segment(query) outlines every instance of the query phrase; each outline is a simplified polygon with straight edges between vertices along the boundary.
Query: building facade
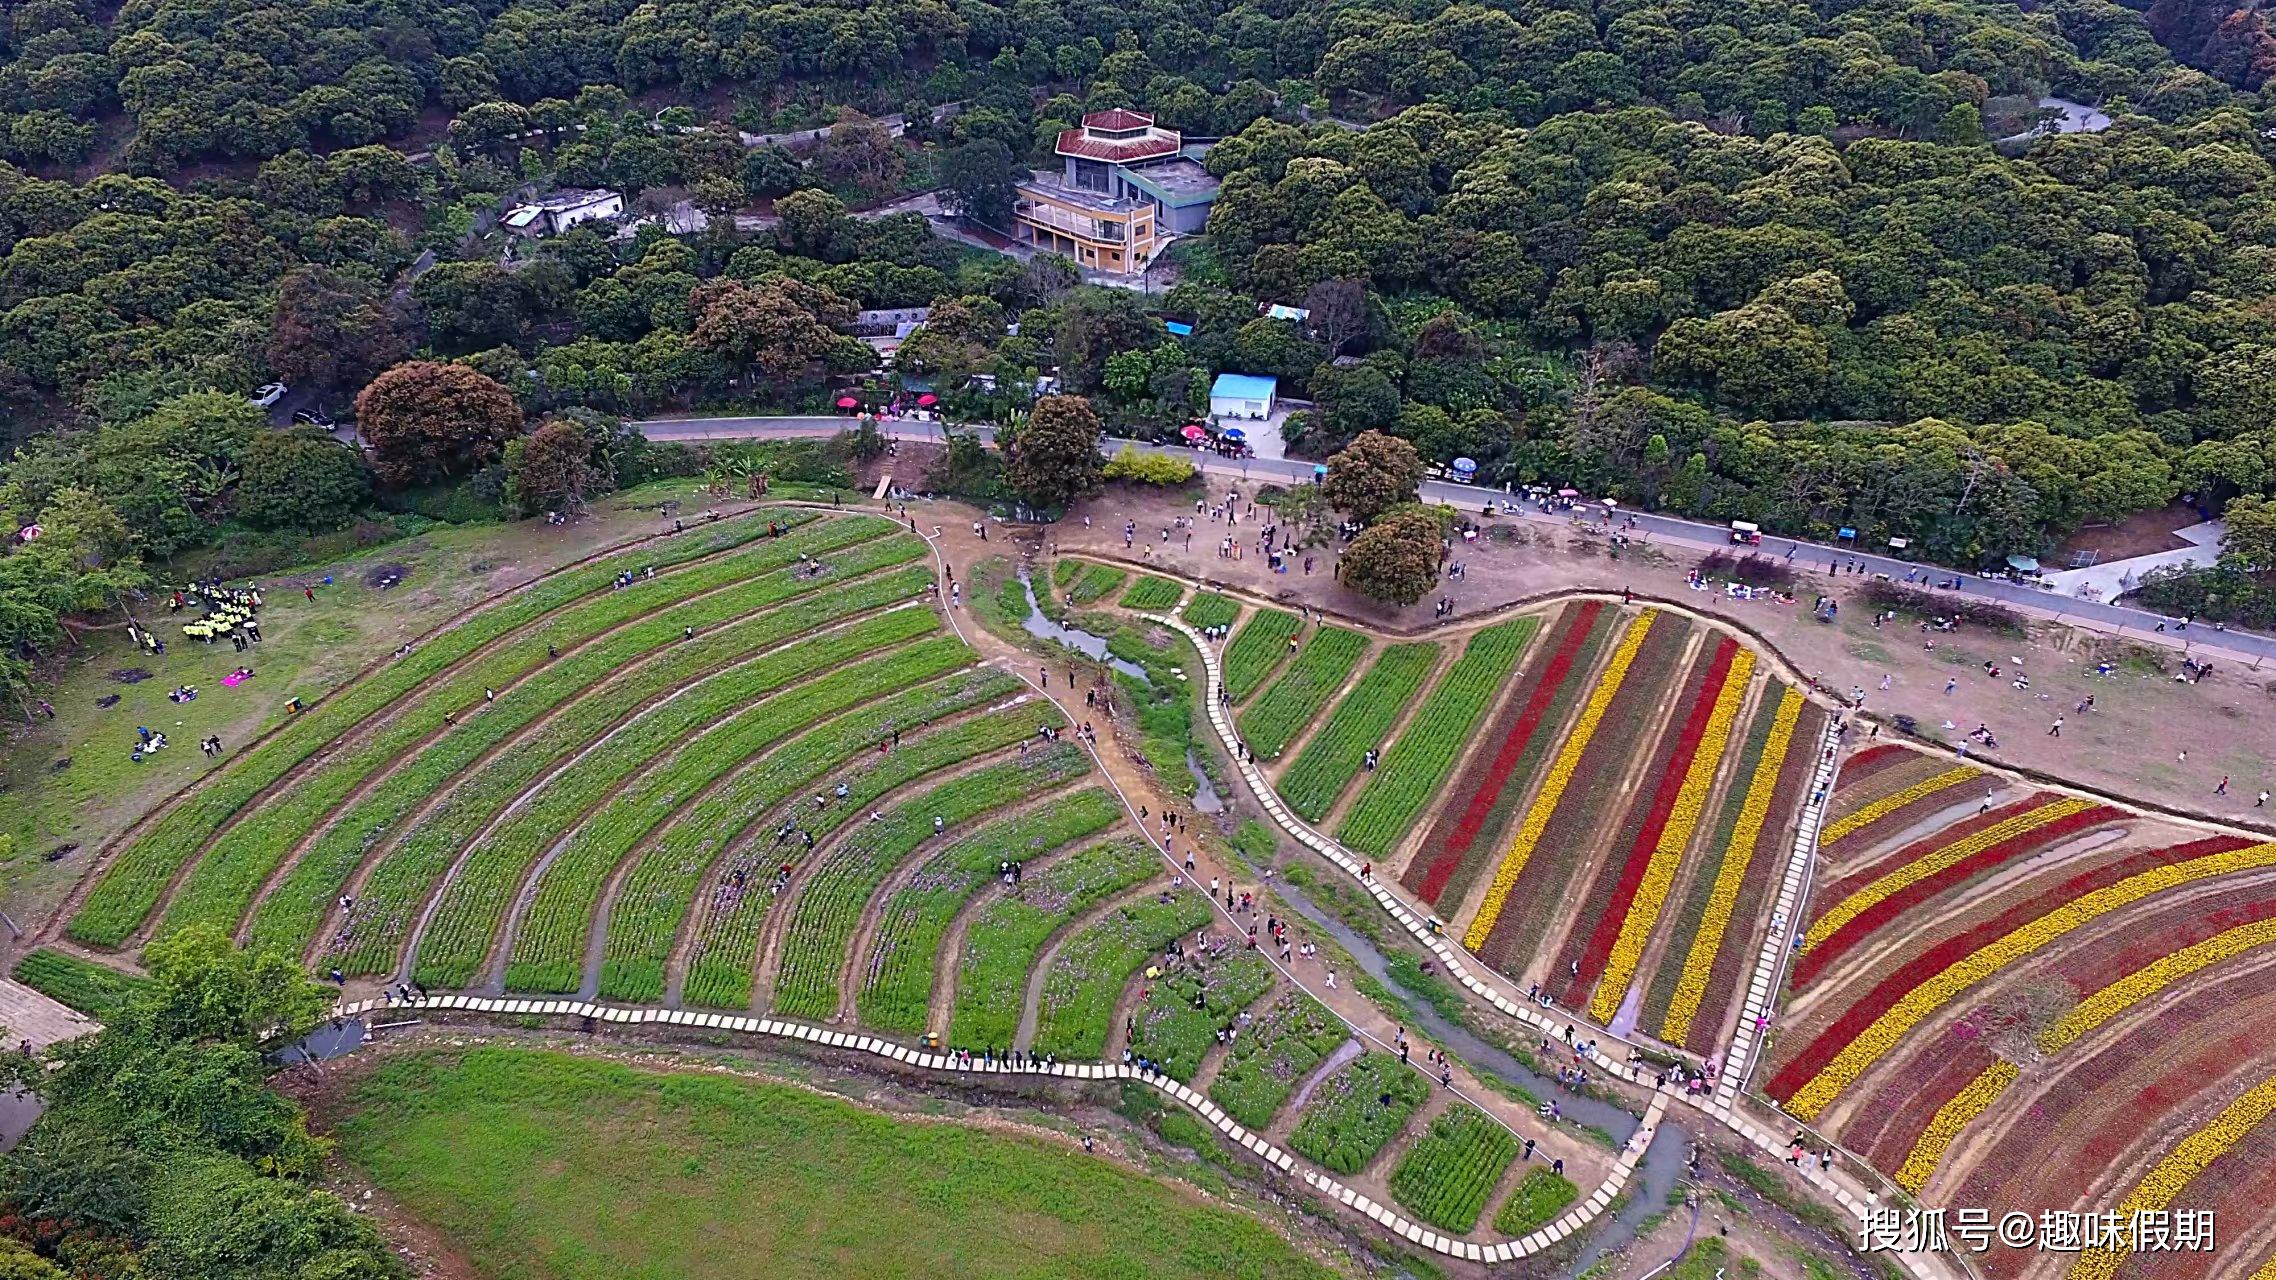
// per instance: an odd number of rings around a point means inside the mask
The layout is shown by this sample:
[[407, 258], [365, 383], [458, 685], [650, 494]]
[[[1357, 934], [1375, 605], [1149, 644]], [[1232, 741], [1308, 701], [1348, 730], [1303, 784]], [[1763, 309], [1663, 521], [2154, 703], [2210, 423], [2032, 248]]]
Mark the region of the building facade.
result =
[[1017, 239], [1065, 255], [1087, 269], [1116, 274], [1140, 273], [1172, 238], [1201, 231], [1220, 184], [1200, 163], [1201, 148], [1189, 146], [1178, 131], [1160, 128], [1147, 113], [1120, 109], [1087, 114], [1079, 127], [1061, 132], [1055, 148], [1063, 163], [1058, 172], [1040, 172], [1018, 185], [1014, 216]]

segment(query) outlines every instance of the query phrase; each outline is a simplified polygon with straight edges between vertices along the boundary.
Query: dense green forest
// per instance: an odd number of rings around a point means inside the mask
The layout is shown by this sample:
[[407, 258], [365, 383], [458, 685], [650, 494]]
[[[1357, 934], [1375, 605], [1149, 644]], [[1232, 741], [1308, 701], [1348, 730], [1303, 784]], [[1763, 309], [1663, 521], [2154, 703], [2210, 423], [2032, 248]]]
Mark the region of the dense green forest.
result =
[[[1800, 535], [1849, 525], [1955, 564], [2048, 547], [2070, 530], [2191, 496], [2205, 509], [2276, 486], [2270, 111], [2256, 95], [2175, 61], [2139, 13], [2113, 3], [1580, 3], [801, 3], [278, 3], [273, 0], [37, 0], [10, 10], [0, 64], [0, 342], [0, 507], [44, 533], [0, 558], [0, 637], [16, 670], [61, 639], [60, 617], [102, 604], [218, 540], [278, 547], [347, 525], [388, 537], [415, 511], [530, 511], [572, 489], [700, 464], [646, 450], [610, 419], [699, 406], [811, 409], [869, 357], [845, 332], [858, 307], [935, 305], [892, 376], [928, 379], [968, 416], [1007, 418], [1036, 374], [1053, 371], [1118, 434], [1174, 431], [1220, 370], [1270, 374], [1314, 405], [1289, 424], [1298, 448], [1323, 457], [1370, 428], [1408, 438], [1428, 463], [1475, 457], [1490, 480], [1555, 481], [1716, 519], [1749, 517]], [[1000, 220], [1011, 180], [1087, 110], [1129, 104], [1216, 145], [1207, 163], [1225, 182], [1205, 235], [1180, 246], [1166, 293], [1084, 287], [1064, 262], [1023, 263], [941, 236], [921, 214], [864, 215], [867, 206], [936, 187], [952, 209]], [[698, 209], [710, 225], [514, 240], [495, 226], [500, 208], [553, 184], [620, 188], [638, 216]], [[390, 395], [367, 395], [370, 463], [310, 432], [278, 431], [244, 397], [272, 379], [341, 416], [388, 370]], [[2038, 98], [2051, 94], [2103, 108], [2106, 131], [2038, 135]], [[1259, 318], [1272, 302], [1308, 306], [1306, 323]], [[793, 147], [763, 135], [820, 127], [828, 134]], [[442, 361], [495, 387], [469, 398]], [[957, 391], [972, 373], [994, 373], [994, 392]]]

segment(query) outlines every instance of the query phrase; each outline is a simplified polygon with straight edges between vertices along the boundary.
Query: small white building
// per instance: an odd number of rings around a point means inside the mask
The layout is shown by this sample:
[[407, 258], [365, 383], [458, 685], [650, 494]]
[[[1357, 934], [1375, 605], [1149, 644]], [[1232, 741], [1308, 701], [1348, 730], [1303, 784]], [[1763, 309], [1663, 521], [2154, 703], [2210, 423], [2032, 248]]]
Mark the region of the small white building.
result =
[[619, 193], [605, 189], [562, 189], [530, 203], [515, 207], [501, 217], [501, 223], [510, 231], [531, 237], [558, 234], [582, 223], [618, 219], [624, 215], [624, 197]]
[[1269, 418], [1273, 411], [1277, 385], [1277, 378], [1227, 373], [1218, 376], [1211, 387], [1208, 412], [1215, 419], [1231, 418], [1261, 420]]

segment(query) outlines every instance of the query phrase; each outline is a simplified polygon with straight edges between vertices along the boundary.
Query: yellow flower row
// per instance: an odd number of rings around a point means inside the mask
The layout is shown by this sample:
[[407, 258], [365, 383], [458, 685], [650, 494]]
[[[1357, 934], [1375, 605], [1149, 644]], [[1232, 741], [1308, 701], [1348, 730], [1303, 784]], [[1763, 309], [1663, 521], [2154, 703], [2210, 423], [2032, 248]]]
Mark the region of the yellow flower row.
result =
[[2265, 920], [2233, 928], [2160, 958], [2093, 993], [2038, 1036], [2039, 1048], [2048, 1053], [2059, 1051], [2118, 1014], [2152, 996], [2174, 982], [2255, 947], [2276, 943], [2276, 920]]
[[1897, 1185], [1918, 1196], [1933, 1175], [1952, 1142], [1965, 1127], [1983, 1113], [2020, 1075], [2020, 1069], [2015, 1064], [2002, 1060], [1994, 1063], [1939, 1109], [1895, 1175]]
[[1967, 860], [1991, 847], [2092, 807], [2095, 801], [2067, 797], [2000, 821], [1961, 840], [1957, 840], [1882, 876], [1844, 898], [1811, 925], [1804, 936], [1803, 950], [1815, 947], [1880, 902], [1911, 885]]
[[1978, 776], [1978, 770], [1960, 766], [1873, 802], [1825, 826], [1819, 836], [1821, 845], [1829, 845], [1916, 801]]
[[1658, 615], [1657, 611], [1647, 610], [1629, 624], [1575, 725], [1563, 743], [1504, 858], [1465, 937], [1465, 943], [1473, 952], [1482, 948], [1564, 791], [1572, 781], [1580, 758], [1597, 731]]
[[1742, 648], [1735, 654], [1646, 869], [1612, 949], [1590, 1005], [1590, 1014], [1600, 1022], [1609, 1022], [1625, 996], [1700, 817], [1756, 663], [1751, 653]]
[[2028, 957], [2078, 927], [2158, 893], [2206, 878], [2276, 865], [2276, 843], [2263, 843], [2142, 872], [2065, 904], [1971, 954], [1910, 991], [1842, 1049], [1788, 1101], [1788, 1113], [1806, 1121], [1814, 1118], [1823, 1107], [1881, 1058], [1919, 1022], [1961, 992], [1999, 970]]
[[1797, 689], [1787, 688], [1776, 712], [1774, 721], [1733, 829], [1700, 926], [1683, 965], [1682, 975], [1664, 1020], [1661, 1038], [1671, 1044], [1683, 1044], [1696, 1016], [1746, 874], [1767, 819], [1778, 779], [1791, 745], [1805, 699]]
[[[2186, 1185], [2232, 1148], [2276, 1110], [2276, 1078], [2267, 1079], [2237, 1098], [2206, 1126], [2187, 1137], [2139, 1182], [2118, 1207], [2120, 1217], [2129, 1219], [2135, 1212], [2152, 1212], [2168, 1208]], [[2120, 1244], [2096, 1246], [2081, 1253], [2069, 1272], [2070, 1280], [2110, 1280], [2131, 1252], [2131, 1242], [2121, 1238]]]
[[[2159, 959], [2094, 992], [2037, 1037], [2038, 1049], [2047, 1054], [2058, 1052], [2124, 1011], [2144, 1001], [2176, 981], [2253, 948], [2276, 942], [2276, 920], [2266, 920], [2236, 927]], [[1952, 1138], [2015, 1078], [2018, 1069], [2001, 1061], [1982, 1073], [1939, 1113], [1896, 1177], [1900, 1185], [1916, 1194], [1929, 1178]], [[1932, 1146], [1930, 1140], [1963, 1099], [1981, 1094], [1984, 1100], [1952, 1124], [1950, 1132]], [[1907, 1173], [1925, 1158], [1926, 1164], [1918, 1169], [1918, 1183], [1907, 1182]]]

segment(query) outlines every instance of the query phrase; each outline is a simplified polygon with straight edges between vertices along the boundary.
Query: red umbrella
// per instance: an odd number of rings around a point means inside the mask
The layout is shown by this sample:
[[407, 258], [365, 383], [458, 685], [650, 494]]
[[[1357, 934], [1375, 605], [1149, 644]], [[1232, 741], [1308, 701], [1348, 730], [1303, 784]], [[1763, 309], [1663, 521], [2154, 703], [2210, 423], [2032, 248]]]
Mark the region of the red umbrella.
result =
[[938, 397], [930, 393], [926, 393], [919, 396], [916, 403], [921, 407], [930, 407], [938, 403]]
[[837, 402], [837, 407], [844, 409], [852, 409], [858, 407], [859, 402], [857, 398], [850, 396], [841, 397]]
[[1202, 427], [1196, 424], [1189, 424], [1182, 429], [1183, 438], [1189, 441], [1197, 441], [1203, 439], [1207, 433]]

